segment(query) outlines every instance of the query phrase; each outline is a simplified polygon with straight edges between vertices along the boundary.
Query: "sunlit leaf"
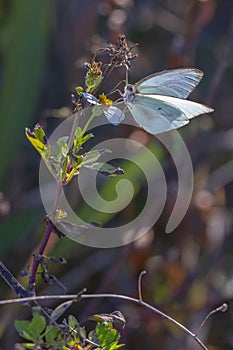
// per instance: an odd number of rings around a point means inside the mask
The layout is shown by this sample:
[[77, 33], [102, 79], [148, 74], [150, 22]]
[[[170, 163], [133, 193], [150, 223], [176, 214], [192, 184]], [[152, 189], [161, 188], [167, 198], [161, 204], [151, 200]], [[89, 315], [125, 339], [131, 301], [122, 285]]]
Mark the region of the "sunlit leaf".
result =
[[99, 150], [94, 150], [87, 152], [83, 155], [82, 166], [85, 165], [96, 162], [102, 154], [107, 153], [111, 153], [111, 150], [107, 149], [97, 149]]
[[39, 124], [36, 124], [36, 125], [32, 131], [28, 128], [25, 128], [25, 132], [28, 139], [36, 150], [38, 151], [42, 158], [46, 161], [47, 161], [50, 155], [50, 147], [48, 143], [47, 139], [44, 132], [42, 128]]
[[54, 322], [63, 315], [68, 308], [74, 303], [74, 300], [71, 300], [67, 301], [57, 306], [52, 312], [50, 318], [52, 323], [53, 322]]
[[95, 163], [89, 164], [85, 164], [85, 167], [95, 170], [99, 171], [97, 172], [99, 173], [106, 176], [115, 176], [122, 175], [124, 174], [124, 170], [119, 167], [117, 167], [117, 168], [111, 165], [106, 163], [96, 162]]
[[59, 138], [57, 142], [56, 152], [56, 156], [57, 158], [62, 157], [60, 156], [66, 157], [66, 154], [67, 155], [69, 151], [68, 140], [69, 139], [68, 136], [64, 136], [60, 138]]
[[62, 236], [65, 235], [74, 238], [80, 236], [81, 234], [87, 232], [85, 231], [96, 229], [94, 228], [98, 226], [96, 225], [88, 224], [79, 226], [69, 222], [65, 220], [60, 220], [54, 224], [55, 226], [55, 228], [58, 234]]
[[76, 318], [72, 315], [69, 315], [68, 318], [68, 324], [71, 328], [76, 329], [78, 326], [78, 322]]
[[96, 327], [95, 332], [90, 332], [89, 335], [89, 339], [101, 345], [101, 349], [106, 350], [116, 350], [124, 346], [124, 344], [118, 344], [119, 338], [120, 340], [120, 335], [116, 329], [112, 328], [111, 323], [107, 323], [103, 322], [104, 323], [98, 323]]

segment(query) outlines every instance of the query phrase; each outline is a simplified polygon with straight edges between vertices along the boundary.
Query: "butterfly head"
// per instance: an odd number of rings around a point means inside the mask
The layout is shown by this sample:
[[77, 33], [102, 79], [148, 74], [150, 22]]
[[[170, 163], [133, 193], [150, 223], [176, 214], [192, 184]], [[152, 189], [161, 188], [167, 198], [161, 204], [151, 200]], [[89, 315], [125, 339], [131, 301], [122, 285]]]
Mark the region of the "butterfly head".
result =
[[134, 86], [135, 85], [131, 85], [129, 84], [127, 85], [126, 85], [124, 90], [123, 99], [126, 104], [128, 103], [132, 103], [134, 101], [135, 97], [136, 90]]

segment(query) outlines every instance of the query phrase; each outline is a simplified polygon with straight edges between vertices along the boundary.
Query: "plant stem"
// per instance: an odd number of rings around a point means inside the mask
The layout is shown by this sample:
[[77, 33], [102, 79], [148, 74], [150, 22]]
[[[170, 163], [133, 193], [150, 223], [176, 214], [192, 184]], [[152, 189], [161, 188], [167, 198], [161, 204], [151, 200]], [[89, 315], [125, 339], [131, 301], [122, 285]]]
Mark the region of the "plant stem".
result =
[[96, 93], [102, 86], [106, 80], [112, 72], [116, 66], [118, 62], [116, 59], [116, 62], [111, 65], [107, 71], [106, 71], [104, 76], [101, 82], [97, 87], [92, 93], [94, 96]]
[[17, 280], [7, 268], [1, 260], [0, 262], [0, 274], [7, 284], [15, 291], [19, 298], [28, 297], [32, 296], [32, 293], [28, 292]]
[[[53, 223], [49, 220], [47, 224], [47, 226], [46, 231], [39, 248], [36, 255], [39, 256], [43, 255], [44, 252], [52, 232], [53, 228]], [[29, 290], [35, 294], [35, 287], [37, 271], [39, 266], [39, 261], [38, 257], [34, 257], [33, 263], [32, 265], [31, 274], [29, 280]], [[53, 214], [55, 214], [58, 208], [63, 187], [62, 183], [58, 183], [58, 189], [53, 211]]]

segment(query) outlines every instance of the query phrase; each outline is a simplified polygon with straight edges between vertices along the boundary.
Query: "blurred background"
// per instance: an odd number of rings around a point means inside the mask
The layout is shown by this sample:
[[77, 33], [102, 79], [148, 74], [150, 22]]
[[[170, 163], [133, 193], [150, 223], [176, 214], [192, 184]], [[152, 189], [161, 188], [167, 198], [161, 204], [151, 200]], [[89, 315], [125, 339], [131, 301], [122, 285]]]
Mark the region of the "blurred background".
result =
[[[39, 121], [49, 135], [60, 122], [59, 116], [72, 114], [71, 93], [77, 85], [83, 85], [85, 72], [83, 63], [90, 60], [95, 51], [110, 42], [116, 45], [119, 33], [126, 33], [129, 45], [140, 44], [134, 49], [138, 54], [130, 73], [130, 81], [135, 82], [148, 74], [166, 69], [193, 66], [205, 71], [204, 79], [191, 98], [216, 108], [215, 112], [208, 116], [198, 118], [180, 131], [192, 158], [194, 173], [194, 189], [192, 201], [185, 218], [172, 234], [165, 234], [165, 228], [176, 197], [177, 185], [177, 174], [173, 162], [156, 139], [137, 129], [137, 137], [145, 144], [152, 143], [166, 175], [168, 190], [166, 205], [160, 218], [152, 230], [137, 241], [129, 245], [112, 249], [96, 249], [80, 245], [66, 238], [51, 237], [46, 254], [65, 257], [67, 265], [51, 265], [50, 270], [66, 288], [68, 293], [75, 293], [86, 286], [89, 293], [104, 292], [125, 294], [137, 297], [137, 279], [140, 272], [146, 268], [147, 274], [143, 279], [143, 293], [145, 301], [159, 308], [179, 321], [195, 332], [206, 314], [224, 302], [229, 304], [227, 313], [218, 313], [210, 318], [200, 334], [208, 349], [233, 349], [233, 316], [232, 311], [233, 283], [233, 234], [232, 217], [233, 195], [233, 94], [233, 0], [228, 0], [55, 0], [0, 0], [0, 223], [0, 257], [16, 277], [31, 261], [31, 253], [37, 249], [45, 229], [44, 220], [45, 213], [40, 198], [38, 183], [39, 156], [26, 139], [24, 132], [25, 127], [32, 127]], [[127, 322], [122, 337], [127, 349], [158, 349], [175, 350], [198, 349], [197, 345], [180, 330], [146, 309], [117, 300], [102, 300], [83, 301], [68, 311], [82, 321], [92, 314], [122, 310]], [[13, 349], [15, 343], [19, 340], [14, 328], [14, 320], [30, 317], [30, 311], [19, 305], [1, 306], [0, 319], [0, 337], [1, 349]], [[137, 194], [126, 210], [106, 220], [106, 224], [116, 225], [126, 217], [135, 215], [145, 195], [146, 184], [142, 181], [138, 186]], [[48, 287], [42, 280], [38, 280], [37, 294], [65, 293], [58, 283]], [[108, 92], [124, 75], [124, 70], [119, 68], [105, 86]], [[16, 296], [4, 282], [0, 279], [0, 300]], [[126, 138], [136, 131], [109, 126], [110, 136], [122, 132]], [[18, 279], [27, 288], [28, 277]], [[53, 308], [57, 303], [53, 301], [47, 305]], [[106, 129], [98, 138], [105, 137]]]

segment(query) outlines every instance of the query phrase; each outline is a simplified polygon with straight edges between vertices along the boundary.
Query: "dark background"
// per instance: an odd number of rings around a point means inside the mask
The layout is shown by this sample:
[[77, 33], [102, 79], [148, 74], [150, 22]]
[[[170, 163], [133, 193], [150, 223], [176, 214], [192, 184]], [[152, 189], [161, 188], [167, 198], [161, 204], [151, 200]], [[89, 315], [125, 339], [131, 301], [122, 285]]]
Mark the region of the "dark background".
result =
[[[24, 129], [40, 122], [49, 134], [61, 121], [52, 117], [58, 113], [72, 113], [72, 107], [70, 95], [75, 86], [83, 84], [85, 71], [82, 64], [100, 47], [104, 47], [108, 42], [117, 43], [118, 33], [125, 33], [130, 43], [139, 43], [137, 50], [139, 55], [130, 73], [130, 80], [134, 82], [151, 73], [165, 69], [192, 66], [202, 69], [205, 73], [205, 78], [193, 95], [194, 99], [215, 107], [213, 115], [197, 118], [181, 131], [192, 158], [195, 182], [192, 202], [183, 221], [172, 234], [166, 235], [164, 231], [175, 198], [177, 181], [176, 171], [172, 165], [166, 167], [168, 191], [167, 203], [162, 215], [152, 230], [140, 240], [130, 245], [112, 249], [96, 249], [82, 246], [66, 238], [59, 240], [55, 237], [50, 240], [47, 254], [66, 257], [67, 265], [52, 265], [51, 270], [67, 288], [67, 293], [75, 293], [84, 287], [88, 288], [89, 293], [102, 292], [125, 294], [137, 297], [137, 275], [145, 268], [148, 272], [143, 281], [143, 294], [146, 301], [172, 316], [195, 332], [206, 314], [224, 302], [229, 304], [228, 312], [216, 314], [209, 319], [200, 336], [210, 350], [233, 349], [233, 330], [232, 307], [233, 285], [233, 233], [232, 226], [233, 182], [233, 164], [231, 159], [233, 146], [233, 101], [232, 97], [233, 81], [232, 51], [233, 43], [233, 0], [143, 0], [71, 0], [67, 1], [27, 0], [1, 0], [0, 5], [0, 221], [0, 256], [9, 269], [16, 275], [31, 261], [31, 254], [39, 244], [45, 228], [43, 221], [44, 213], [38, 189], [38, 177], [39, 157], [26, 139]], [[112, 311], [118, 309], [124, 313], [127, 323], [123, 336], [126, 349], [198, 349], [197, 345], [180, 330], [146, 309], [116, 300], [95, 301], [84, 301], [69, 311], [81, 321], [91, 314]], [[11, 349], [18, 339], [14, 327], [14, 319], [21, 319], [30, 315], [25, 307], [12, 305], [1, 307], [0, 318], [0, 336], [3, 349]], [[39, 279], [37, 287], [38, 293], [64, 293], [59, 286], [48, 287]], [[6, 299], [16, 296], [1, 279], [0, 286], [0, 299]], [[124, 71], [119, 69], [112, 77], [107, 88], [111, 89], [124, 75]], [[140, 200], [140, 193], [128, 209], [129, 214]], [[26, 288], [28, 279], [24, 277], [19, 280]], [[122, 213], [112, 220], [121, 220]], [[55, 301], [48, 306], [56, 306]], [[167, 165], [168, 159], [162, 161]]]

